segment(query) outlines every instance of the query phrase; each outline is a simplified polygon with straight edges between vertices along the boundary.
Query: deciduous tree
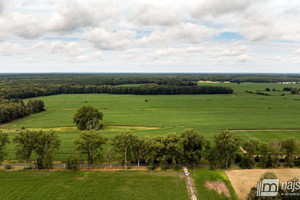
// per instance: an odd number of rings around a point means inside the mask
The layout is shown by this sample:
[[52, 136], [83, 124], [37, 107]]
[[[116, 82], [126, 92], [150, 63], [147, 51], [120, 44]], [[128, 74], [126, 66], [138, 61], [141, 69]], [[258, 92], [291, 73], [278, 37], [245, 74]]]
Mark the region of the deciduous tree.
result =
[[81, 154], [85, 154], [87, 155], [88, 163], [91, 168], [93, 168], [94, 163], [97, 161], [99, 161], [102, 155], [102, 148], [105, 143], [106, 143], [107, 139], [101, 134], [100, 133], [93, 130], [91, 131], [85, 131], [80, 134], [79, 138], [74, 140], [73, 142], [75, 146], [75, 150], [76, 150]]

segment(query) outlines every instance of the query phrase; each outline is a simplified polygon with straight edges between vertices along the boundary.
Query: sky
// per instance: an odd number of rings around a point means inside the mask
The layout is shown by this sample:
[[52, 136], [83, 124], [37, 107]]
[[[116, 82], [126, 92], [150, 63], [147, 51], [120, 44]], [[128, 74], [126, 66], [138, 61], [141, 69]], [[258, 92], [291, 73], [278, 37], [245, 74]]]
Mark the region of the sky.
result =
[[39, 72], [165, 72], [256, 73], [300, 73], [300, 0], [169, 0], [21, 0], [0, 0], [0, 73]]

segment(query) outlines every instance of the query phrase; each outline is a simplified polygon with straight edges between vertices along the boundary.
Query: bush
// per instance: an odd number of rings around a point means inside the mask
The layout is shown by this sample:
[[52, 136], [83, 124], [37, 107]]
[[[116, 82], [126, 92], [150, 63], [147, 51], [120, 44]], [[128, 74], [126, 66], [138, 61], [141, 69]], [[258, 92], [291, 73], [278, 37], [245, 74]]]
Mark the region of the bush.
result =
[[6, 166], [5, 164], [5, 169], [8, 170], [14, 169], [13, 168], [11, 165], [7, 164]]
[[148, 169], [150, 170], [154, 170], [155, 168], [155, 167], [154, 163], [149, 163], [147, 166]]
[[261, 158], [257, 155], [254, 159], [254, 161], [258, 163], [260, 159]]
[[76, 158], [72, 156], [70, 156], [67, 161], [67, 169], [71, 170], [76, 171], [79, 169], [78, 166], [78, 162]]
[[24, 167], [23, 170], [32, 170], [34, 168], [31, 166], [27, 167]]
[[168, 169], [168, 165], [167, 161], [162, 161], [160, 164], [161, 169], [163, 170], [167, 170]]
[[294, 164], [295, 166], [300, 167], [300, 157], [296, 158], [295, 157]]
[[236, 152], [234, 163], [240, 163], [242, 159], [242, 158], [241, 154], [237, 153]]
[[252, 158], [248, 156], [244, 156], [241, 161], [239, 165], [240, 168], [245, 169], [252, 169], [254, 165], [254, 163], [252, 159], [250, 159]]
[[174, 170], [179, 170], [181, 168], [178, 164], [174, 164], [173, 167]]

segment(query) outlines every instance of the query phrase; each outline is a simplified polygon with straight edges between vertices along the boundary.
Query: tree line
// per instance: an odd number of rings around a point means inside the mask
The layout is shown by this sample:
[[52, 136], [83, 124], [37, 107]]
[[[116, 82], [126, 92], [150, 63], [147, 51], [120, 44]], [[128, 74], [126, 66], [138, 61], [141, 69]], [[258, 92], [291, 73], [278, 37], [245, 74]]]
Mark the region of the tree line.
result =
[[30, 83], [33, 84], [62, 84], [85, 85], [109, 85], [132, 84], [143, 84], [156, 83], [162, 85], [178, 85], [179, 82], [184, 82], [185, 85], [188, 82], [192, 83], [200, 80], [207, 81], [219, 81], [221, 82], [228, 81], [236, 83], [249, 82], [300, 82], [300, 74], [279, 74], [243, 73], [245, 74], [237, 73], [220, 73], [216, 74], [212, 73], [137, 73], [89, 73], [80, 74], [62, 73], [48, 73], [46, 74], [0, 74], [0, 84], [10, 84], [15, 85], [20, 84], [25, 85]]
[[44, 102], [41, 100], [29, 100], [26, 106], [23, 101], [18, 99], [13, 99], [11, 100], [0, 100], [0, 123], [4, 123], [9, 122], [16, 119], [24, 117], [33, 113], [37, 113], [43, 111], [44, 109]]
[[35, 97], [42, 96], [46, 96], [58, 94], [76, 94], [97, 93], [120, 94], [150, 95], [164, 95], [187, 94], [230, 94], [234, 91], [229, 87], [213, 86], [180, 86], [151, 84], [143, 85], [136, 87], [128, 87], [105, 85], [98, 86], [94, 85], [68, 85], [52, 84], [50, 85], [46, 84], [42, 84], [38, 85], [34, 84], [35, 85], [28, 85], [20, 87], [16, 86], [5, 87], [0, 90], [0, 96], [5, 99], [22, 99]]
[[[139, 167], [141, 163], [146, 164], [148, 169], [153, 169], [159, 166], [164, 170], [171, 166], [176, 170], [183, 164], [194, 167], [201, 162], [209, 163], [211, 170], [219, 166], [226, 169], [236, 162], [242, 168], [250, 168], [254, 167], [256, 161], [258, 167], [265, 168], [274, 168], [279, 166], [282, 160], [286, 167], [300, 166], [299, 147], [299, 142], [294, 138], [288, 138], [282, 141], [276, 139], [269, 142], [261, 142], [257, 139], [251, 139], [247, 141], [243, 141], [230, 131], [225, 130], [214, 136], [213, 142], [204, 139], [203, 135], [192, 129], [188, 129], [179, 134], [171, 133], [165, 136], [147, 137], [142, 138], [135, 135], [129, 131], [122, 132], [111, 138], [104, 137], [99, 131], [92, 130], [82, 132], [77, 139], [73, 140], [74, 149], [78, 154], [69, 158], [67, 162], [67, 167], [74, 170], [78, 169], [78, 165], [82, 160], [82, 158], [86, 158], [88, 165], [92, 168], [97, 163], [102, 162], [109, 163], [111, 167], [116, 162], [122, 164], [126, 170], [129, 163], [135, 163]], [[60, 145], [60, 141], [58, 136], [55, 132], [31, 131], [21, 131], [13, 140], [16, 146], [16, 154], [17, 158], [25, 160], [30, 165], [33, 152], [36, 160], [37, 167], [42, 168], [51, 168], [53, 165], [53, 155], [58, 152]], [[0, 133], [0, 163], [5, 158], [5, 145], [9, 142], [7, 133]], [[244, 153], [237, 152], [242, 145]]]

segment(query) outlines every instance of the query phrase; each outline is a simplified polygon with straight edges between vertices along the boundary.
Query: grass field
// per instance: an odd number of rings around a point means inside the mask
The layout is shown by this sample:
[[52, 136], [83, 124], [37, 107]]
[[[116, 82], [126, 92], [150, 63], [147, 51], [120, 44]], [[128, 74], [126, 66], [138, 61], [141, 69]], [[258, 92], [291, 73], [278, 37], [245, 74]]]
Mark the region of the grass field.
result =
[[157, 199], [166, 200], [185, 200], [189, 199], [188, 193], [186, 187], [184, 178], [180, 172], [140, 172], [136, 171], [124, 172], [82, 172], [84, 171], [77, 172], [57, 171], [53, 172], [41, 171], [0, 171], [0, 182], [2, 183], [0, 189], [0, 200], [31, 200], [35, 199], [44, 200], [61, 199], [94, 200], [98, 199], [107, 200], [134, 199], [149, 200]]
[[[276, 138], [282, 139], [289, 136], [293, 136], [300, 139], [300, 95], [292, 95], [288, 92], [281, 92], [284, 87], [295, 87], [298, 85], [283, 85], [272, 83], [244, 83], [240, 84], [226, 83], [198, 83], [201, 85], [218, 85], [232, 87], [235, 93], [228, 95], [151, 95], [147, 96], [137, 95], [84, 94], [57, 95], [37, 98], [45, 101], [46, 111], [38, 114], [32, 115], [23, 119], [4, 125], [0, 127], [3, 131], [8, 132], [11, 139], [16, 134], [16, 130], [22, 127], [39, 129], [42, 128], [52, 128], [59, 131], [57, 131], [62, 141], [61, 150], [61, 155], [58, 155], [57, 159], [66, 159], [66, 156], [73, 153], [72, 148], [72, 140], [78, 137], [80, 131], [65, 127], [74, 127], [72, 120], [73, 116], [77, 109], [84, 105], [92, 105], [100, 109], [104, 114], [104, 118], [103, 123], [106, 127], [102, 131], [104, 135], [111, 137], [123, 130], [129, 129], [141, 137], [148, 136], [162, 135], [172, 132], [180, 132], [188, 128], [193, 128], [200, 132], [208, 139], [212, 139], [214, 135], [218, 133], [223, 129], [239, 130], [244, 129], [249, 131], [235, 131], [242, 139], [248, 139], [252, 137], [256, 137], [264, 141]], [[269, 92], [272, 96], [264, 96], [246, 93], [245, 90], [263, 90], [268, 88], [277, 90]], [[10, 143], [9, 150], [9, 158], [14, 160], [14, 146]], [[279, 130], [281, 129], [299, 129], [297, 130]], [[280, 95], [284, 93], [285, 97]], [[267, 131], [264, 129], [273, 129]]]
[[[195, 178], [194, 176], [195, 185], [198, 195], [199, 196], [197, 196], [199, 200], [212, 200], [210, 199], [216, 200], [237, 199], [237, 197], [231, 185], [224, 172], [225, 171], [217, 170], [210, 170], [206, 168], [197, 168], [195, 171]], [[228, 191], [227, 196], [223, 193], [219, 194], [215, 189], [210, 189], [205, 185], [209, 182], [213, 184], [213, 183], [217, 182], [216, 183], [217, 188], [221, 190], [224, 189]], [[219, 184], [223, 182], [223, 188], [222, 189], [222, 184]], [[192, 172], [191, 170], [191, 174], [193, 174]]]

